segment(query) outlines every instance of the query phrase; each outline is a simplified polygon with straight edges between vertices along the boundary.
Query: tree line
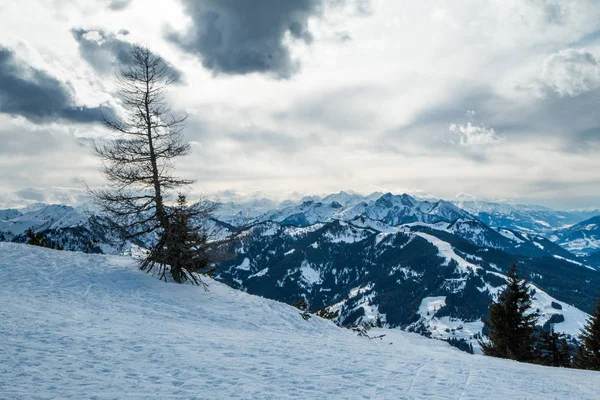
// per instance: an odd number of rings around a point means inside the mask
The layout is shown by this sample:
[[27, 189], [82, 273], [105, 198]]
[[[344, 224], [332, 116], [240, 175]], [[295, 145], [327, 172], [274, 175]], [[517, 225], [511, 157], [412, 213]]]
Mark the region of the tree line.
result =
[[540, 315], [538, 310], [534, 309], [532, 299], [533, 295], [526, 281], [517, 274], [517, 266], [513, 264], [506, 278], [506, 288], [499, 296], [497, 302], [491, 303], [488, 320], [483, 322], [486, 333], [479, 343], [485, 355], [525, 362], [560, 367], [569, 367], [593, 370], [600, 370], [600, 300], [581, 331], [577, 341], [569, 341], [566, 335], [555, 332], [552, 328], [544, 329], [536, 325]]

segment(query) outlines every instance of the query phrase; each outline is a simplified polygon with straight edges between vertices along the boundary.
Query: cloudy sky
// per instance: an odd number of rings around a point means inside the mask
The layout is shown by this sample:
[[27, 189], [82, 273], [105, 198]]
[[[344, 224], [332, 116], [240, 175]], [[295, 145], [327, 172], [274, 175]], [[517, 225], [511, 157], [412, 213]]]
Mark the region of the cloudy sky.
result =
[[94, 187], [104, 182], [89, 148], [90, 140], [107, 134], [98, 120], [100, 110], [117, 104], [114, 68], [127, 61], [131, 43], [145, 44], [167, 61], [180, 81], [169, 91], [174, 109], [191, 113], [185, 133], [194, 151], [176, 166], [183, 177], [198, 179], [192, 192], [228, 196], [268, 196], [276, 199], [348, 189], [360, 192], [387, 191], [445, 198], [466, 197], [509, 199], [564, 208], [600, 206], [600, 4], [593, 0], [179, 0], [24, 0], [3, 2], [0, 12], [0, 206], [16, 206], [36, 201], [76, 203], [84, 192], [82, 180]]

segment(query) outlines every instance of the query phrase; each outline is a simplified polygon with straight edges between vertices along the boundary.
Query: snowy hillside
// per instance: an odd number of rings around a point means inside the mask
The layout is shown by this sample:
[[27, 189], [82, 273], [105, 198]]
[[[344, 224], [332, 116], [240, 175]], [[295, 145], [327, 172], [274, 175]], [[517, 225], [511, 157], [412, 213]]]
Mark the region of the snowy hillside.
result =
[[[482, 329], [481, 319], [487, 316], [490, 300], [496, 296], [504, 283], [505, 273], [512, 263], [517, 263], [522, 275], [537, 286], [538, 307], [542, 313], [541, 326], [549, 319], [565, 321], [554, 325], [555, 331], [576, 334], [585, 321], [586, 314], [576, 308], [591, 311], [600, 287], [597, 270], [553, 253], [553, 246], [562, 252], [567, 252], [543, 238], [516, 233], [512, 239], [491, 230], [498, 242], [499, 248], [480, 247], [452, 232], [458, 223], [421, 224], [417, 223], [394, 227], [362, 216], [351, 222], [338, 221], [302, 227], [287, 226], [274, 222], [261, 223], [243, 230], [228, 244], [231, 257], [221, 263], [215, 277], [240, 290], [290, 304], [302, 298], [309, 302], [311, 312], [327, 306], [340, 312], [340, 324], [350, 326], [359, 322], [380, 320], [385, 326], [406, 328], [424, 334], [446, 339], [457, 338], [472, 341], [474, 335]], [[437, 309], [423, 315], [423, 304], [433, 297], [440, 300]], [[471, 327], [456, 332], [451, 329], [467, 326]]]
[[512, 204], [481, 201], [456, 201], [456, 205], [473, 215], [486, 224], [493, 227], [502, 227], [526, 233], [535, 233], [540, 234], [547, 233], [556, 229], [561, 229], [577, 223], [594, 215], [594, 211], [588, 211], [584, 210], [576, 211], [559, 211], [546, 207], [535, 205]]
[[[65, 205], [57, 205], [37, 204], [34, 206], [18, 210], [12, 209], [0, 210], [0, 241], [10, 241], [23, 243], [27, 241], [26, 233], [29, 228], [37, 233], [41, 233], [61, 245], [67, 250], [91, 253], [120, 254], [129, 250], [131, 243], [120, 236], [118, 231], [107, 229], [105, 225], [111, 224], [98, 224], [97, 221], [107, 221], [104, 218], [89, 211], [84, 211]], [[218, 240], [230, 236], [234, 229], [231, 225], [215, 219], [209, 219], [201, 222], [211, 240]], [[144, 235], [133, 240], [135, 245], [146, 246], [154, 240], [154, 235]]]
[[584, 256], [600, 251], [600, 216], [596, 216], [565, 229], [559, 230], [552, 233], [550, 239], [556, 242], [573, 253]]
[[387, 193], [377, 197], [373, 195], [362, 197], [358, 195], [349, 195], [341, 191], [339, 194], [327, 196], [320, 201], [308, 200], [300, 204], [287, 206], [265, 214], [255, 220], [256, 222], [273, 221], [298, 226], [306, 226], [321, 222], [330, 222], [336, 220], [350, 221], [362, 215], [373, 220], [381, 221], [393, 226], [414, 222], [435, 223], [441, 221], [450, 222], [462, 217], [472, 218], [469, 214], [451, 203], [441, 200], [437, 201], [419, 200], [406, 194], [398, 195]]
[[37, 233], [43, 234], [68, 250], [77, 251], [83, 251], [89, 253], [99, 253], [118, 254], [122, 249], [122, 241], [118, 236], [117, 232], [108, 230], [96, 223], [101, 218], [66, 205], [55, 204], [51, 205], [38, 203], [33, 206], [18, 210], [0, 210], [0, 241], [25, 242], [27, 239], [25, 233], [30, 229]]
[[[85, 224], [89, 220], [87, 216], [66, 205], [49, 205], [37, 210], [23, 213], [13, 210], [5, 210], [0, 214], [6, 218], [0, 218], [0, 230], [5, 233], [15, 236], [24, 234], [29, 228], [39, 231], [72, 227]], [[13, 211], [12, 215], [9, 211]]]
[[316, 317], [304, 322], [296, 309], [277, 302], [246, 294], [212, 281], [210, 292], [188, 285], [167, 284], [139, 271], [129, 258], [56, 251], [11, 243], [0, 243], [0, 399], [52, 398], [69, 399], [96, 398], [124, 399], [141, 398], [304, 398], [502, 399], [512, 398], [533, 399], [596, 399], [599, 373], [537, 366], [463, 353], [441, 342], [394, 330], [381, 330], [376, 334], [387, 334], [382, 340], [369, 340]]

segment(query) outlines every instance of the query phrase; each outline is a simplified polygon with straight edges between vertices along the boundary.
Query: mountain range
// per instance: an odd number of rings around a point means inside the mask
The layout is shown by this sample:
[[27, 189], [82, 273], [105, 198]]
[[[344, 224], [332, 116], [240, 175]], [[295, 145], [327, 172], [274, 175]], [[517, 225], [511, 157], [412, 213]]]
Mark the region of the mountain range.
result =
[[[314, 197], [273, 206], [274, 202], [260, 201], [242, 205], [231, 203], [221, 204], [211, 220], [203, 222], [216, 239], [228, 239], [221, 250], [228, 255], [220, 264], [216, 278], [238, 289], [288, 303], [305, 298], [312, 312], [325, 307], [340, 313], [339, 323], [352, 325], [365, 321], [378, 321], [388, 327], [398, 327], [445, 339], [454, 338], [474, 342], [482, 327], [489, 303], [501, 290], [507, 270], [514, 263], [518, 264], [520, 273], [534, 285], [536, 306], [541, 312], [540, 325], [554, 325], [555, 330], [576, 335], [600, 291], [600, 253], [594, 253], [599, 219], [577, 221], [588, 216], [584, 213], [556, 211], [542, 207], [469, 202], [455, 203], [442, 200], [420, 199], [405, 194], [377, 193], [368, 196], [342, 192], [320, 198]], [[102, 229], [95, 222], [98, 216], [63, 205], [46, 205], [27, 210], [0, 210], [0, 240], [24, 242], [26, 229], [42, 232], [69, 250], [115, 254], [128, 251], [116, 234]], [[148, 238], [137, 245], [145, 246], [153, 238]]]

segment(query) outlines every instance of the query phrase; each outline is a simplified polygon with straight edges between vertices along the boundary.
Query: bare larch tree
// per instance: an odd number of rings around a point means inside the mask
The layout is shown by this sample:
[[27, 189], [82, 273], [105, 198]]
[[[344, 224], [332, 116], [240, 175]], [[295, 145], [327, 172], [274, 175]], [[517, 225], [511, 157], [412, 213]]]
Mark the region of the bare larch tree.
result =
[[[205, 252], [205, 239], [191, 223], [190, 217], [205, 218], [211, 210], [199, 204], [188, 207], [183, 196], [177, 205], [169, 206], [169, 195], [179, 188], [191, 184], [192, 180], [181, 179], [174, 175], [173, 160], [190, 152], [190, 144], [181, 137], [187, 115], [177, 116], [173, 114], [167, 100], [167, 88], [175, 82], [175, 77], [162, 58], [152, 53], [148, 48], [135, 46], [131, 49], [131, 62], [117, 71], [117, 82], [123, 110], [118, 117], [103, 115], [103, 124], [117, 136], [111, 140], [105, 140], [94, 143], [93, 151], [102, 161], [101, 171], [109, 181], [108, 187], [91, 191], [100, 207], [115, 222], [117, 227], [125, 231], [127, 240], [143, 236], [154, 238], [148, 254], [141, 263], [141, 269], [151, 271], [157, 266], [162, 279], [166, 280], [166, 265], [170, 266], [172, 277], [179, 282], [189, 279], [199, 284], [193, 273], [200, 272], [209, 265]], [[185, 255], [176, 254], [183, 244], [175, 241], [189, 241]], [[184, 258], [195, 252], [194, 262]]]

